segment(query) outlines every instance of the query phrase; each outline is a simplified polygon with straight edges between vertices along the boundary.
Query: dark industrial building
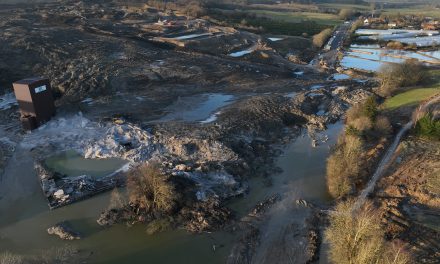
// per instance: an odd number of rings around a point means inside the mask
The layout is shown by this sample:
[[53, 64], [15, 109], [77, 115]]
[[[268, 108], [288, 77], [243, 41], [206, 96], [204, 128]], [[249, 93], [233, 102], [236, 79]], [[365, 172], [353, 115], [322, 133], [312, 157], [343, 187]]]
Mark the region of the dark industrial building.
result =
[[21, 121], [25, 130], [30, 130], [34, 129], [48, 121], [55, 115], [55, 106], [49, 80], [42, 78], [27, 78], [13, 83], [14, 92], [19, 105], [21, 116]]

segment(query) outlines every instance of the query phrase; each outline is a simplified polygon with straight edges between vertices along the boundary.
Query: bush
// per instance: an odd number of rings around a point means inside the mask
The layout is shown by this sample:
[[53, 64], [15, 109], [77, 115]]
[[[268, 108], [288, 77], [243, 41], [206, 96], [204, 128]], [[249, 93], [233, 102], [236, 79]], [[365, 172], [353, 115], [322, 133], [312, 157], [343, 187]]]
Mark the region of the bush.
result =
[[392, 127], [390, 122], [387, 117], [383, 116], [378, 116], [374, 124], [374, 130], [380, 134], [381, 135], [389, 135], [392, 131]]
[[421, 137], [427, 138], [429, 139], [440, 140], [440, 120], [436, 120], [431, 113], [427, 113], [418, 120], [416, 124], [415, 130], [417, 134]]
[[110, 194], [110, 201], [109, 205], [108, 210], [116, 209], [120, 209], [123, 208], [126, 203], [126, 202], [123, 196], [116, 187]]
[[373, 125], [370, 118], [366, 116], [362, 116], [354, 120], [350, 123], [350, 126], [354, 128], [361, 134], [358, 135], [362, 135], [367, 131], [372, 129]]
[[176, 196], [173, 186], [168, 182], [166, 176], [162, 175], [157, 164], [146, 164], [141, 166], [137, 169], [130, 172], [127, 179], [127, 188], [129, 196], [129, 200], [130, 204], [135, 206], [139, 209], [148, 212], [169, 212], [174, 208]]
[[422, 64], [421, 64], [415, 60], [408, 60], [403, 63], [399, 64], [386, 64], [382, 66], [377, 75], [381, 82], [379, 93], [384, 96], [390, 96], [394, 94], [399, 88], [412, 86], [420, 84], [427, 80], [428, 75]]
[[354, 14], [354, 12], [350, 9], [341, 9], [338, 16], [339, 16], [339, 18], [343, 20], [347, 20], [353, 16]]
[[346, 118], [347, 124], [350, 124], [354, 122], [358, 119], [363, 117], [367, 117], [371, 122], [374, 122], [377, 114], [378, 114], [378, 104], [376, 103], [376, 99], [373, 95], [367, 98], [367, 99], [360, 103], [353, 105], [346, 113]]
[[334, 212], [330, 214], [330, 225], [325, 231], [325, 236], [330, 245], [329, 255], [331, 262], [341, 264], [374, 264], [378, 263], [387, 264], [405, 264], [410, 263], [410, 259], [407, 253], [402, 250], [402, 248], [395, 245], [391, 245], [383, 239], [383, 235], [380, 216], [371, 203], [367, 203], [358, 210], [353, 211], [354, 201], [348, 200], [337, 205]]
[[359, 137], [350, 135], [342, 135], [339, 139], [337, 145], [327, 161], [327, 173], [326, 177], [329, 194], [334, 198], [342, 197], [353, 191], [354, 182], [358, 179], [361, 171], [361, 167], [363, 156], [363, 142]]
[[397, 41], [394, 41], [387, 43], [387, 48], [394, 49], [403, 49], [404, 47], [402, 43]]
[[313, 45], [318, 48], [320, 48], [324, 46], [329, 38], [331, 37], [333, 31], [329, 28], [322, 30], [321, 32], [313, 36]]

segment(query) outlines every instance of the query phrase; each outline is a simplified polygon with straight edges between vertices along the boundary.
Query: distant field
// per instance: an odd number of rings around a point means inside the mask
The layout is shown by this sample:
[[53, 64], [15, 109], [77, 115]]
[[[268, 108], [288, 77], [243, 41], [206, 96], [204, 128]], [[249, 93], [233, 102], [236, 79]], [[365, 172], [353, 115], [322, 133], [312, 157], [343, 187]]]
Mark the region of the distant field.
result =
[[436, 94], [440, 93], [440, 87], [435, 87], [433, 88], [418, 88], [407, 91], [396, 95], [386, 100], [384, 104], [385, 109], [390, 109], [390, 110], [398, 108], [404, 106], [408, 106], [415, 105], [424, 100]]
[[313, 21], [319, 24], [332, 25], [336, 25], [341, 23], [341, 21], [336, 15], [332, 14], [321, 13], [309, 12], [288, 12], [280, 11], [258, 10], [249, 10], [249, 12], [257, 14], [259, 16], [269, 18], [275, 20], [279, 20], [294, 23], [298, 23], [304, 21]]
[[323, 4], [318, 4], [318, 6], [323, 8], [342, 9], [349, 9], [353, 10], [366, 11], [370, 10], [370, 7], [367, 5], [346, 4], [332, 3], [321, 3]]
[[416, 6], [405, 8], [398, 9], [396, 8], [390, 9], [386, 9], [385, 8], [384, 13], [390, 15], [395, 15], [399, 14], [404, 15], [408, 14], [419, 15], [428, 16], [436, 18], [440, 18], [440, 9], [437, 9], [430, 6], [423, 5], [421, 6]]

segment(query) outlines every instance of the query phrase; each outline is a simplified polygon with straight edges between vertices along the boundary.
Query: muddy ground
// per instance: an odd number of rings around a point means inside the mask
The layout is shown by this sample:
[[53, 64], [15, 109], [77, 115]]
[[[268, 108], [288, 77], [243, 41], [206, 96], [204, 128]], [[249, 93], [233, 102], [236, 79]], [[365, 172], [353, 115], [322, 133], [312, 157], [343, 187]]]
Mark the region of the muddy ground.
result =
[[[338, 121], [349, 106], [369, 96], [373, 83], [349, 80], [329, 81], [328, 75], [319, 72], [300, 59], [311, 56], [311, 50], [299, 49], [294, 52], [297, 56], [293, 62], [287, 58], [288, 52], [280, 53], [262, 36], [212, 24], [204, 20], [185, 17], [178, 14], [165, 14], [141, 4], [127, 4], [75, 1], [65, 1], [38, 5], [1, 5], [0, 13], [0, 94], [11, 92], [11, 83], [22, 78], [38, 75], [49, 77], [56, 96], [57, 116], [46, 125], [31, 133], [23, 133], [18, 120], [18, 109], [16, 105], [0, 110], [0, 174], [16, 151], [28, 152], [37, 163], [57, 152], [74, 149], [86, 158], [122, 158], [134, 165], [147, 161], [159, 162], [164, 172], [170, 176], [182, 192], [188, 192], [189, 201], [179, 213], [184, 219], [182, 224], [192, 231], [211, 231], [223, 226], [215, 216], [225, 208], [217, 205], [247, 191], [246, 180], [252, 177], [267, 177], [275, 172], [274, 160], [279, 153], [274, 146], [288, 142], [302, 129], [308, 129], [311, 137], [331, 123]], [[171, 111], [184, 111], [178, 107], [171, 110], [175, 104], [202, 94], [228, 94], [234, 101], [223, 107], [213, 119], [206, 122], [178, 120], [159, 121]], [[295, 251], [316, 247], [311, 210], [307, 209], [291, 222], [285, 237], [273, 238], [276, 246], [300, 237], [302, 245]], [[55, 199], [57, 187], [43, 190], [47, 197]], [[298, 208], [291, 205], [281, 211], [287, 215], [295, 214]], [[263, 256], [253, 255], [249, 258], [269, 259], [272, 253], [268, 247]], [[250, 54], [234, 58], [231, 53], [251, 49]], [[202, 34], [197, 37], [186, 39], [175, 39], [189, 34]], [[300, 257], [306, 261], [313, 259], [316, 252]], [[192, 182], [182, 187], [184, 181]], [[290, 250], [285, 257], [295, 253]], [[163, 24], [164, 19], [173, 23]]]
[[401, 240], [408, 245], [408, 249], [414, 257], [417, 263], [438, 263], [440, 249], [439, 245], [440, 237], [440, 231], [439, 227], [440, 217], [440, 191], [438, 181], [440, 169], [440, 143], [422, 139], [415, 136], [409, 136], [406, 140], [402, 141], [396, 154], [394, 161], [388, 171], [387, 176], [380, 181], [373, 195], [374, 199], [378, 203], [383, 214], [383, 221], [386, 227], [386, 234], [389, 239]]

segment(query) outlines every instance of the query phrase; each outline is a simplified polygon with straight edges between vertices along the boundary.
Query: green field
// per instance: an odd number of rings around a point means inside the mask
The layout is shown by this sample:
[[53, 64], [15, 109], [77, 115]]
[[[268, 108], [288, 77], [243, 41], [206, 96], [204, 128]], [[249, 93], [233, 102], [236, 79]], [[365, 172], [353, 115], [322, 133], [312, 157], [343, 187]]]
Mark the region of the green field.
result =
[[356, 11], [367, 11], [371, 10], [369, 6], [367, 5], [346, 4], [332, 3], [321, 3], [323, 4], [318, 4], [319, 7], [325, 8], [338, 9], [336, 10], [345, 9], [350, 9]]
[[418, 88], [407, 91], [396, 95], [388, 99], [384, 102], [384, 108], [390, 110], [398, 108], [404, 106], [408, 106], [415, 105], [424, 100], [425, 100], [434, 95], [440, 93], [440, 87], [435, 87], [433, 88]]
[[292, 12], [280, 11], [258, 10], [249, 10], [248, 12], [254, 13], [261, 17], [265, 17], [270, 19], [275, 20], [283, 21], [293, 23], [298, 23], [304, 21], [313, 21], [319, 24], [326, 25], [332, 25], [332, 26], [340, 24], [341, 20], [336, 15], [332, 14], [323, 13], [305, 12]]
[[427, 16], [435, 18], [440, 18], [440, 9], [437, 9], [430, 6], [424, 5], [420, 6], [416, 6], [405, 8], [400, 8], [402, 9], [397, 8], [389, 9], [385, 9], [383, 13], [387, 15], [394, 16], [399, 15], [397, 14], [404, 15], [416, 15]]

